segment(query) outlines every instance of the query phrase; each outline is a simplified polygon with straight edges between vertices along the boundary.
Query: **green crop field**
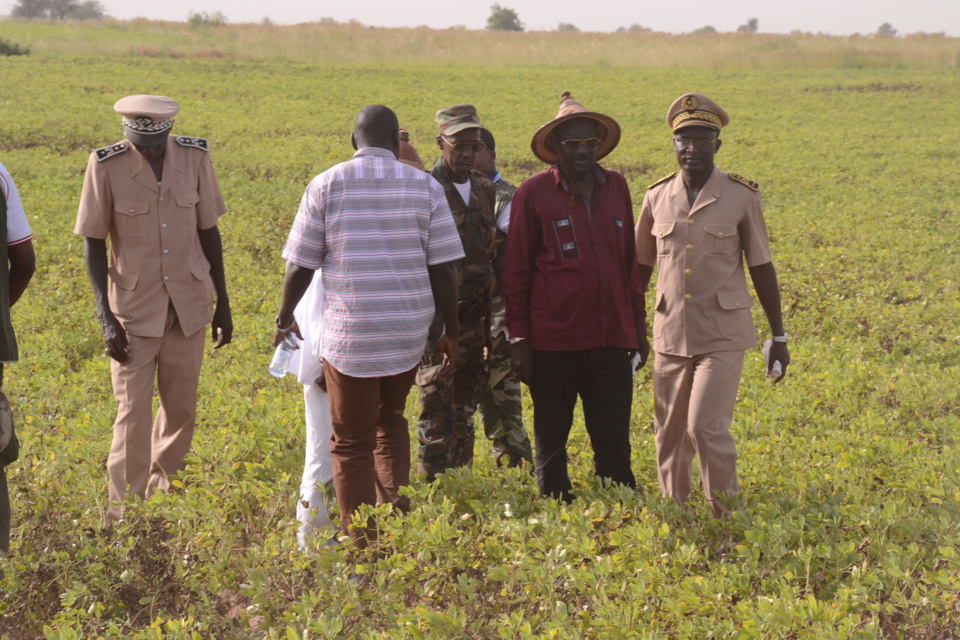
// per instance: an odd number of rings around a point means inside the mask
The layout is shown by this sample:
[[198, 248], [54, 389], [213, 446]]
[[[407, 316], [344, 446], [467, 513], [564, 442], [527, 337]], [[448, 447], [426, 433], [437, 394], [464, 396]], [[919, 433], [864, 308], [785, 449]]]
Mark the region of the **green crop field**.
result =
[[[23, 357], [6, 369], [5, 387], [17, 416], [22, 459], [7, 469], [15, 512], [10, 558], [0, 560], [0, 635], [4, 638], [387, 638], [946, 639], [960, 636], [960, 145], [960, 39], [937, 37], [881, 39], [746, 35], [532, 34], [370, 29], [355, 25], [194, 29], [171, 23], [56, 24], [0, 22], [0, 37], [30, 47], [30, 56], [0, 57], [0, 159], [15, 176], [34, 232], [39, 271], [13, 314]], [[592, 454], [581, 423], [571, 435], [571, 472], [580, 497], [568, 507], [537, 498], [535, 482], [521, 470], [498, 470], [481, 438], [473, 470], [450, 472], [429, 487], [416, 479], [408, 490], [416, 509], [404, 517], [386, 517], [376, 558], [351, 550], [297, 552], [294, 511], [303, 459], [302, 389], [289, 377], [277, 382], [267, 372], [283, 267], [280, 253], [304, 188], [312, 176], [351, 155], [349, 136], [356, 111], [373, 102], [392, 106], [428, 164], [437, 157], [433, 113], [449, 103], [472, 102], [497, 137], [501, 172], [515, 183], [543, 168], [528, 149], [533, 131], [554, 116], [563, 90], [621, 122], [624, 139], [604, 164], [625, 173], [638, 204], [647, 185], [675, 168], [665, 109], [682, 91], [697, 90], [714, 97], [733, 116], [717, 164], [761, 183], [795, 363], [780, 386], [764, 379], [760, 352], [749, 351], [734, 425], [744, 506], [724, 521], [713, 520], [700, 494], [689, 513], [659, 495], [655, 473], [650, 367], [637, 374], [632, 441], [638, 491], [600, 486], [592, 476]], [[235, 343], [207, 357], [201, 382], [198, 432], [178, 489], [131, 507], [127, 520], [105, 531], [106, 459], [114, 414], [109, 372], [74, 220], [88, 153], [123, 137], [113, 101], [133, 92], [166, 94], [182, 102], [175, 132], [208, 138], [229, 213], [220, 221], [235, 324]], [[415, 420], [419, 402], [412, 393], [406, 416]]]

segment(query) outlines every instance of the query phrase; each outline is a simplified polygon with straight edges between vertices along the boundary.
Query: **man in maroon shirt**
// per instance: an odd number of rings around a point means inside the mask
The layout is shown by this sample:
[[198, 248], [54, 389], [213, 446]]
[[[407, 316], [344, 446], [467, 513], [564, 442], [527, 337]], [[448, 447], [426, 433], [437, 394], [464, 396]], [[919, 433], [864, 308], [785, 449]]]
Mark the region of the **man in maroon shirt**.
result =
[[512, 344], [511, 360], [522, 381], [529, 385], [533, 402], [537, 477], [541, 494], [570, 502], [573, 497], [567, 469], [566, 447], [578, 395], [582, 401], [586, 429], [594, 450], [595, 474], [601, 478], [634, 487], [635, 481], [630, 465], [629, 426], [632, 398], [633, 355], [639, 353], [638, 369], [648, 356], [643, 298], [636, 262], [631, 198], [626, 181], [620, 173], [599, 167], [596, 162], [611, 152], [620, 140], [620, 127], [611, 117], [588, 111], [565, 92], [558, 116], [535, 132], [531, 145], [536, 157], [553, 166], [526, 180], [514, 195], [504, 277], [507, 324]]

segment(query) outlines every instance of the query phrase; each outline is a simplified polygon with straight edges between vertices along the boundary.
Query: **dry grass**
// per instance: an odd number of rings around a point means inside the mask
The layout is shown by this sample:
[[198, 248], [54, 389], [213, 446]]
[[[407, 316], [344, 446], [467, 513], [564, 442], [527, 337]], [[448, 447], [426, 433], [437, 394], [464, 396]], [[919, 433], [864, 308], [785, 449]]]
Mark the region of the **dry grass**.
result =
[[754, 68], [851, 68], [960, 69], [960, 39], [936, 34], [920, 34], [899, 38], [880, 38], [872, 36], [832, 36], [804, 33], [786, 35], [725, 33], [707, 34], [541, 32], [515, 33], [449, 29], [368, 27], [357, 23], [318, 22], [287, 26], [252, 24], [192, 27], [186, 23], [141, 20], [68, 23], [8, 21], [4, 26], [9, 38], [31, 47], [31, 56], [99, 56], [224, 57], [254, 59], [284, 58], [342, 64], [351, 63], [374, 64], [384, 62], [408, 64], [448, 60], [456, 65], [481, 60], [489, 64], [661, 67]]

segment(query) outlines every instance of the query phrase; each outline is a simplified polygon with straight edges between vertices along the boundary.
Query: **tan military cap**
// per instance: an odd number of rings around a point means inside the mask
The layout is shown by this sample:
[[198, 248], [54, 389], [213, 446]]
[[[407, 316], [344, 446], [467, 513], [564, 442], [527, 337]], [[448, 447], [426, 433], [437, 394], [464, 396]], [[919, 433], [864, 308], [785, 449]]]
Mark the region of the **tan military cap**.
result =
[[173, 117], [179, 112], [179, 104], [174, 100], [168, 97], [139, 94], [125, 97], [117, 101], [114, 106], [115, 111], [123, 116], [122, 121], [126, 137], [135, 144], [143, 146], [156, 146], [165, 142], [167, 134], [174, 124]]
[[439, 134], [446, 136], [451, 136], [460, 131], [473, 128], [482, 129], [477, 112], [474, 106], [469, 104], [461, 104], [451, 106], [441, 109], [436, 112], [435, 119], [439, 127]]
[[595, 112], [589, 111], [579, 102], [571, 97], [570, 92], [564, 92], [561, 97], [560, 108], [557, 115], [554, 119], [540, 127], [534, 135], [531, 144], [532, 152], [541, 160], [549, 164], [557, 164], [558, 160], [553, 133], [560, 124], [573, 119], [582, 118], [593, 120], [599, 124], [598, 134], [601, 139], [596, 158], [601, 159], [611, 153], [618, 144], [621, 136], [621, 131], [618, 123], [611, 117]]
[[683, 94], [672, 103], [668, 110], [666, 118], [667, 124], [675, 131], [690, 126], [705, 126], [719, 131], [728, 124], [730, 119], [727, 113], [715, 102], [704, 94], [693, 92]]

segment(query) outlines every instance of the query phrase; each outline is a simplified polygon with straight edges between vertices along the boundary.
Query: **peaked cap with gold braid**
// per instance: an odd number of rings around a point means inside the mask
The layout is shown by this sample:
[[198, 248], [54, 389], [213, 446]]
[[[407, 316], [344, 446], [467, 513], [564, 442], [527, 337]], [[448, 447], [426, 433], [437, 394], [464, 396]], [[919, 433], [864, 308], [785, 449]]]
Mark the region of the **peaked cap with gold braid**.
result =
[[685, 127], [694, 126], [705, 126], [719, 131], [730, 122], [728, 114], [719, 105], [704, 94], [692, 92], [683, 94], [672, 103], [668, 110], [666, 117], [667, 123], [674, 132]]

